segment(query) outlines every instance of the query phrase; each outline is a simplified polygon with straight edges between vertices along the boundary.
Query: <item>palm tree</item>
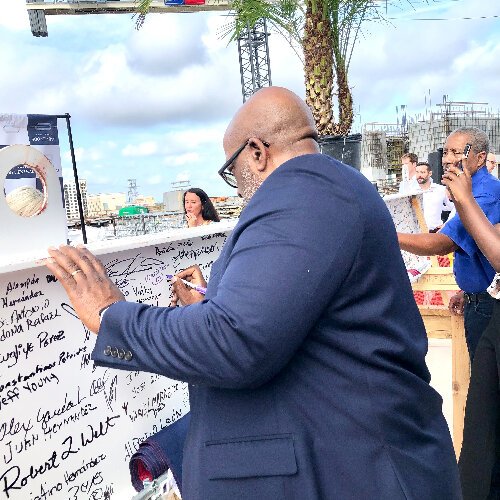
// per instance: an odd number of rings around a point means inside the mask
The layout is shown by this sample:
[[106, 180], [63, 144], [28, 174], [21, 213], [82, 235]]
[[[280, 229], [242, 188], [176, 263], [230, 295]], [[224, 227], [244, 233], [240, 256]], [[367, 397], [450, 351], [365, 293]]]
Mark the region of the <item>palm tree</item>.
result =
[[[245, 29], [252, 28], [259, 19], [265, 18], [273, 30], [285, 36], [303, 62], [306, 94], [306, 101], [312, 111], [320, 136], [331, 135], [347, 135], [352, 127], [353, 119], [353, 101], [348, 79], [348, 74], [352, 53], [359, 36], [362, 23], [368, 19], [382, 19], [378, 9], [381, 0], [234, 0], [230, 3], [232, 11], [231, 21], [226, 25], [224, 34], [232, 40], [236, 40]], [[138, 6], [139, 17], [137, 22], [138, 28], [142, 24], [151, 4], [152, 0], [140, 0]], [[338, 121], [334, 120], [335, 105], [332, 96], [336, 96], [338, 115]]]

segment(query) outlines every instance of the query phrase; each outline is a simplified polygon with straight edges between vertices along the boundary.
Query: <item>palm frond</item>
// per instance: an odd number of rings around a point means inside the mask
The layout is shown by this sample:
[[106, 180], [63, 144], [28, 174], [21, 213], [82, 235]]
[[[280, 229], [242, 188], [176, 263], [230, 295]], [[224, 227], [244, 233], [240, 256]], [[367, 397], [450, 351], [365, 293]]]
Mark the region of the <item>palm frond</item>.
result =
[[136, 18], [135, 22], [135, 26], [138, 31], [143, 25], [153, 0], [134, 0], [137, 5], [136, 13], [131, 18]]
[[232, 14], [234, 17], [234, 30], [230, 37], [230, 41], [235, 40], [248, 28], [252, 29], [260, 19], [265, 18], [267, 22], [279, 32], [286, 32], [293, 38], [299, 40], [302, 27], [300, 20], [301, 9], [298, 8], [298, 0], [281, 0], [275, 3], [270, 1], [262, 0], [234, 0], [231, 4]]

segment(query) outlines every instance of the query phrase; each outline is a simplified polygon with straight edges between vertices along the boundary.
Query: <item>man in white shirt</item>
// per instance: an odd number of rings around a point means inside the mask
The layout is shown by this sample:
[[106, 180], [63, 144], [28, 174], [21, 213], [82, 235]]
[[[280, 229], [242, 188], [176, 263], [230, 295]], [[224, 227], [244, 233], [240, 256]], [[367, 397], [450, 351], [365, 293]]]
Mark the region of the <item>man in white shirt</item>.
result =
[[416, 154], [412, 153], [406, 153], [401, 157], [402, 167], [402, 180], [399, 189], [399, 194], [406, 193], [413, 193], [419, 190], [419, 185], [416, 179], [416, 169], [418, 158]]
[[498, 178], [498, 168], [495, 154], [491, 152], [489, 152], [487, 156], [486, 163], [486, 165], [488, 172]]
[[447, 210], [454, 211], [454, 204], [449, 200], [445, 186], [434, 183], [431, 177], [432, 172], [428, 163], [424, 162], [418, 162], [416, 168], [416, 181], [418, 182], [419, 188], [423, 193], [423, 210], [426, 223], [430, 232], [436, 232], [443, 224], [441, 217], [442, 211]]

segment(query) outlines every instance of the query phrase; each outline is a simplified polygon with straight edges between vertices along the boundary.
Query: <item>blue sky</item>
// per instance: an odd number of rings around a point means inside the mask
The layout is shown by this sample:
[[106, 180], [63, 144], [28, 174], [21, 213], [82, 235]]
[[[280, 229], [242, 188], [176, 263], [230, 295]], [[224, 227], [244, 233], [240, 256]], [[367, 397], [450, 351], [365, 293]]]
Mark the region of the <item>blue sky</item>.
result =
[[[242, 101], [237, 49], [236, 44], [220, 39], [218, 33], [227, 20], [223, 13], [169, 14], [149, 15], [142, 29], [138, 32], [130, 15], [47, 16], [48, 38], [38, 38], [31, 36], [24, 0], [1, 0], [0, 33], [0, 113], [70, 114], [79, 175], [88, 180], [89, 192], [127, 192], [127, 179], [136, 178], [140, 194], [155, 196], [160, 201], [163, 192], [169, 190], [172, 182], [190, 179], [191, 185], [203, 188], [212, 196], [234, 194], [215, 173], [224, 161], [222, 138], [227, 123]], [[409, 117], [424, 112], [431, 97], [433, 107], [446, 93], [451, 100], [488, 102], [495, 113], [500, 107], [500, 2], [496, 0], [414, 0], [410, 2], [391, 0], [385, 24], [367, 23], [353, 57], [349, 77], [354, 97], [357, 127], [366, 122], [396, 122], [396, 106], [406, 105]], [[273, 84], [285, 86], [304, 96], [302, 65], [283, 39], [274, 33], [269, 41]], [[71, 166], [64, 123], [60, 120], [63, 175], [71, 178]], [[440, 19], [426, 22], [423, 18]]]

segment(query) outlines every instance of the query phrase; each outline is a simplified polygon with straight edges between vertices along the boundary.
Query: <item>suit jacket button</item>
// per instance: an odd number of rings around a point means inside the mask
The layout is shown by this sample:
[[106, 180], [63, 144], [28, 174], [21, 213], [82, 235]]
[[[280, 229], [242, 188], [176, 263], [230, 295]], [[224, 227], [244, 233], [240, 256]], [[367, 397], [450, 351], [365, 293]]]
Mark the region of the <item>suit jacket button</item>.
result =
[[108, 344], [104, 350], [104, 355], [106, 356], [110, 356], [111, 354], [111, 348]]
[[125, 353], [125, 352], [122, 348], [118, 349], [118, 358], [120, 359], [124, 359]]
[[124, 360], [125, 359], [127, 361], [131, 361], [133, 356], [131, 352], [132, 351], [127, 351], [125, 354]]
[[115, 347], [114, 346], [111, 350], [111, 356], [115, 358], [118, 356], [118, 349]]

